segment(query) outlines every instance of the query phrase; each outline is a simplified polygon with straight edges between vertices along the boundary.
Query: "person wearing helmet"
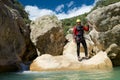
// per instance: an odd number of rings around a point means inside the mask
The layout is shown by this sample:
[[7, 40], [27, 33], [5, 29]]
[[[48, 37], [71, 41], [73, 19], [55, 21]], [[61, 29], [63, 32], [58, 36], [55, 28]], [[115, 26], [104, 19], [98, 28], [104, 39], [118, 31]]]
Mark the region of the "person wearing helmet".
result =
[[[83, 58], [86, 59], [90, 58], [88, 57], [88, 53], [87, 46], [84, 36], [84, 31], [89, 31], [89, 26], [90, 25], [86, 26], [81, 25], [81, 20], [79, 19], [77, 19], [76, 22], [77, 23], [76, 26], [74, 26], [73, 30], [73, 34], [75, 41], [77, 45], [77, 56], [79, 61], [82, 61]], [[81, 42], [84, 48], [85, 53], [85, 57], [81, 58], [80, 55], [80, 44]]]

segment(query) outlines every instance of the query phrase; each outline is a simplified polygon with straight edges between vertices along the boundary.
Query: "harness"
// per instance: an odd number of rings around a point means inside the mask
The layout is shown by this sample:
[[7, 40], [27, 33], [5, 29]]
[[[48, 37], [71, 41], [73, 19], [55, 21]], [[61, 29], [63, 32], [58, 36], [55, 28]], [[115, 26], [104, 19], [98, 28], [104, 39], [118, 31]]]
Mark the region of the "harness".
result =
[[76, 39], [77, 41], [81, 41], [84, 40], [84, 31], [83, 26], [76, 26], [76, 27], [78, 34], [76, 34]]

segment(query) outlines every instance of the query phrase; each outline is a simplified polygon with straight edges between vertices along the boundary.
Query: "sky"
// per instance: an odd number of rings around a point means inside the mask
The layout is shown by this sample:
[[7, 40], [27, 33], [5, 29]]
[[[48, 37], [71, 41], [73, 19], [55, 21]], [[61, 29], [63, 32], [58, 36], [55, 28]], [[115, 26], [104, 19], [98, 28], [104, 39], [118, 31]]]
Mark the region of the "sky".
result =
[[29, 17], [31, 20], [35, 20], [35, 19], [44, 15], [52, 15], [50, 14], [55, 15], [59, 18], [57, 19], [64, 19], [69, 18], [83, 14], [90, 11], [95, 5], [98, 0], [19, 0], [19, 1], [25, 8], [25, 10], [29, 13]]

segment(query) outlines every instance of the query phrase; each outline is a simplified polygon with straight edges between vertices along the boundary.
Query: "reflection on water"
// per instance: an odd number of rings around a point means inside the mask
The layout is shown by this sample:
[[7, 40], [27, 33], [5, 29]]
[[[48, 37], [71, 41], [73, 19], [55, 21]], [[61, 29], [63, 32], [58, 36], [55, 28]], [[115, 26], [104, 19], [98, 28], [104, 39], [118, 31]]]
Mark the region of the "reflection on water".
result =
[[112, 70], [102, 70], [86, 71], [56, 71], [52, 72], [54, 71], [49, 72], [51, 71], [47, 72], [33, 72], [29, 71], [14, 73], [0, 73], [0, 80], [116, 80], [114, 79], [120, 80], [119, 74], [120, 72], [120, 67], [118, 68], [116, 68]]

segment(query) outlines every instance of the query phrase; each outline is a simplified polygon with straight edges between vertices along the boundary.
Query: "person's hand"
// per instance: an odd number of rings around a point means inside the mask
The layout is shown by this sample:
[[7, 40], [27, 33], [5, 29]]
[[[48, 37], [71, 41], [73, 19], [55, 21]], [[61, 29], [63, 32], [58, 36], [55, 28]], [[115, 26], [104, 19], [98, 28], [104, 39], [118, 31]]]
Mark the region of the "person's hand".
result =
[[90, 29], [94, 29], [93, 28], [95, 24], [94, 24], [89, 21], [87, 21], [88, 24]]

